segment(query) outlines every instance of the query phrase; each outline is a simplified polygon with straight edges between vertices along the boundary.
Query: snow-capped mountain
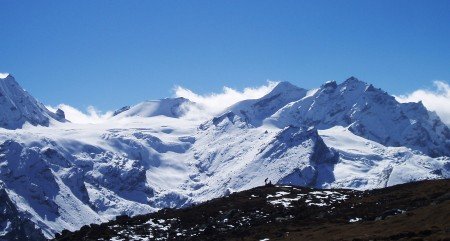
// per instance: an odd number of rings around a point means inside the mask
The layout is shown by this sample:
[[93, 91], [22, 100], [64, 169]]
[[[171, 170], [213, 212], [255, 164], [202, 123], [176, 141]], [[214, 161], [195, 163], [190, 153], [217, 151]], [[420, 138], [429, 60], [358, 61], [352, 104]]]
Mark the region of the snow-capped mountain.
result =
[[[183, 98], [149, 101], [118, 110], [110, 120], [100, 124], [83, 125], [66, 122], [48, 121], [42, 126], [26, 126], [22, 129], [0, 128], [0, 193], [13, 204], [22, 219], [32, 221], [47, 238], [64, 229], [75, 230], [86, 224], [103, 222], [122, 214], [133, 215], [151, 212], [166, 207], [180, 207], [222, 196], [232, 192], [263, 185], [266, 179], [274, 183], [285, 183], [320, 188], [339, 188], [372, 189], [422, 179], [450, 178], [449, 130], [434, 113], [429, 112], [419, 103], [400, 104], [388, 94], [354, 78], [340, 84], [329, 82], [314, 90], [304, 90], [286, 82], [279, 83], [271, 92], [259, 99], [245, 100], [227, 108], [223, 113], [210, 117], [207, 121], [184, 117], [195, 103]], [[8, 103], [22, 110], [25, 104], [34, 103], [33, 107], [41, 107], [42, 115], [50, 119], [53, 115], [36, 101], [22, 101], [10, 98]], [[15, 217], [2, 213], [0, 217], [0, 236], [9, 234]], [[10, 122], [18, 128], [25, 122], [37, 121], [24, 114], [16, 123]], [[1, 108], [0, 116], [10, 116], [10, 110]]]
[[163, 116], [177, 118], [183, 116], [188, 110], [189, 104], [194, 104], [187, 99], [181, 97], [179, 98], [168, 98], [160, 100], [147, 101], [143, 102], [131, 107], [126, 106], [114, 112], [113, 116], [117, 116], [117, 118], [126, 117], [138, 116], [139, 117], [150, 117], [162, 115]]
[[334, 82], [328, 82], [312, 94], [296, 101], [278, 111], [273, 117], [273, 123], [278, 126], [295, 125], [299, 123], [303, 125], [314, 126], [320, 129], [328, 129], [334, 126], [347, 126], [352, 133], [388, 146], [405, 146], [415, 150], [419, 150], [433, 157], [444, 156], [450, 156], [450, 130], [439, 118], [436, 114], [428, 111], [421, 102], [417, 103], [408, 103], [402, 104], [396, 101], [394, 97], [385, 92], [355, 78], [351, 77], [344, 82], [338, 85]]
[[21, 128], [25, 122], [35, 126], [37, 125], [48, 126], [51, 119], [61, 121], [65, 121], [63, 112], [59, 111], [58, 114], [50, 112], [45, 106], [40, 103], [29, 94], [21, 88], [19, 84], [15, 80], [13, 76], [9, 74], [0, 76], [0, 128], [13, 129]]

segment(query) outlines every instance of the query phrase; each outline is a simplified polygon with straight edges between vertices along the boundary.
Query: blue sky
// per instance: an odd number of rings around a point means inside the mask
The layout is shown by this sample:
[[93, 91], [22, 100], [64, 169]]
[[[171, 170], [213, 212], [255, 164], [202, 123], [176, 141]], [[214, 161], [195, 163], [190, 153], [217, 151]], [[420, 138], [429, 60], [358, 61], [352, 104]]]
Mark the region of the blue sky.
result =
[[221, 91], [223, 85], [239, 89], [249, 86], [260, 86], [271, 80], [289, 81], [304, 88], [313, 88], [328, 80], [342, 81], [352, 75], [384, 89], [393, 94], [404, 94], [418, 89], [431, 87], [434, 80], [450, 81], [450, 1], [209, 1], [28, 1], [0, 0], [0, 72], [12, 73], [21, 85], [41, 101], [50, 105], [65, 103], [83, 109], [92, 104], [101, 110], [108, 110], [150, 99], [156, 99], [171, 96], [175, 85], [180, 85], [202, 94]]

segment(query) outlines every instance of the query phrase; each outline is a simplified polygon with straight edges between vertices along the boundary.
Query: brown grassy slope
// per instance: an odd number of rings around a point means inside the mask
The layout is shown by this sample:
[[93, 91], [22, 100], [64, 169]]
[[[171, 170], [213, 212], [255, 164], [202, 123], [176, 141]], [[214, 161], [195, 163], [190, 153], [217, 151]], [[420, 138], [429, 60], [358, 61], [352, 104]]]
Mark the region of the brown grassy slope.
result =
[[[265, 186], [233, 194], [227, 197], [215, 199], [202, 204], [179, 210], [166, 209], [155, 213], [130, 218], [122, 217], [105, 224], [87, 226], [76, 232], [65, 232], [55, 240], [108, 240], [114, 237], [126, 240], [136, 237], [165, 240], [260, 240], [266, 238], [273, 240], [450, 240], [450, 180], [432, 180], [400, 185], [387, 188], [362, 192], [347, 190], [333, 190], [347, 196], [346, 200], [323, 206], [310, 206], [309, 202], [319, 202], [321, 198], [309, 197], [292, 202], [290, 207], [286, 208], [280, 205], [274, 205], [268, 202], [280, 198], [268, 196], [281, 192], [287, 192], [281, 198], [293, 198], [299, 195], [311, 195], [314, 189], [295, 187]], [[156, 222], [163, 219], [166, 230], [145, 223], [149, 221]], [[363, 220], [351, 224], [349, 220], [356, 218]]]

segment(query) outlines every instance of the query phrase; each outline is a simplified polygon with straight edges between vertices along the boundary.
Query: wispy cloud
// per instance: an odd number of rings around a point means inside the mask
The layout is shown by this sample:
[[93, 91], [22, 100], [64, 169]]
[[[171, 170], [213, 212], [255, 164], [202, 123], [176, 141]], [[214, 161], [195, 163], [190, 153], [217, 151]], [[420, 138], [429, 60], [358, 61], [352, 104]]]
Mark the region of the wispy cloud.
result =
[[196, 103], [196, 106], [190, 106], [189, 116], [193, 117], [197, 114], [200, 118], [203, 116], [207, 115], [209, 116], [217, 114], [223, 111], [227, 108], [240, 101], [247, 99], [254, 99], [262, 97], [268, 93], [276, 86], [278, 82], [268, 81], [266, 84], [258, 87], [248, 87], [241, 91], [224, 86], [222, 92], [218, 93], [198, 94], [186, 88], [177, 85], [174, 89], [175, 97], [183, 97], [188, 99], [191, 101]]
[[[276, 86], [278, 82], [268, 81], [266, 84], [258, 87], [249, 87], [242, 90], [238, 90], [224, 86], [222, 92], [217, 93], [199, 94], [194, 92], [189, 89], [179, 86], [174, 87], [174, 93], [175, 97], [185, 97], [196, 104], [183, 106], [188, 110], [184, 118], [191, 119], [201, 120], [210, 118], [236, 103], [243, 100], [260, 98], [268, 93]], [[433, 81], [433, 88], [425, 89], [419, 89], [408, 94], [395, 96], [399, 102], [416, 102], [421, 101], [429, 110], [434, 111], [438, 114], [444, 123], [450, 126], [450, 85], [444, 81]], [[64, 111], [67, 119], [74, 123], [81, 124], [91, 124], [104, 123], [112, 117], [113, 111], [102, 112], [90, 105], [84, 112], [66, 104], [61, 104], [55, 107], [47, 106], [50, 110], [54, 112], [59, 108]]]
[[[204, 120], [210, 118], [215, 115], [220, 113], [232, 105], [240, 101], [247, 99], [254, 99], [259, 98], [267, 94], [276, 86], [278, 82], [268, 81], [266, 84], [258, 87], [249, 87], [242, 90], [238, 90], [227, 87], [223, 87], [222, 92], [218, 93], [199, 94], [177, 85], [174, 89], [174, 93], [175, 97], [183, 97], [188, 99], [196, 104], [187, 104], [182, 107], [186, 109], [186, 114], [183, 118], [194, 120]], [[55, 112], [58, 108], [64, 111], [67, 120], [77, 124], [94, 124], [103, 123], [112, 119], [113, 111], [102, 112], [98, 110], [93, 106], [89, 106], [85, 112], [66, 104], [61, 104], [55, 107], [49, 106], [46, 107], [51, 111]]]
[[81, 124], [95, 124], [102, 123], [109, 119], [112, 116], [113, 112], [109, 111], [105, 113], [103, 113], [99, 111], [92, 106], [89, 106], [86, 110], [86, 112], [81, 111], [69, 105], [65, 104], [61, 104], [56, 107], [47, 106], [48, 109], [54, 112], [59, 108], [65, 112], [65, 116], [67, 120], [71, 121], [72, 123]]
[[434, 111], [438, 114], [442, 121], [448, 125], [450, 125], [450, 86], [447, 82], [443, 81], [433, 81], [433, 89], [420, 89], [408, 94], [404, 95], [396, 96], [397, 100], [401, 102], [415, 102], [422, 101], [426, 108], [430, 110]]

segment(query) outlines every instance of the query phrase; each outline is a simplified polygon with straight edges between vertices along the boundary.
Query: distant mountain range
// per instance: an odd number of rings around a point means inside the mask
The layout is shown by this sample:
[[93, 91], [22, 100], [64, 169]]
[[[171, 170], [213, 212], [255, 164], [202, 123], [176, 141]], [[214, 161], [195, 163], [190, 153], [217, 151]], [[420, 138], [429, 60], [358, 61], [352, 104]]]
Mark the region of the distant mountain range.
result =
[[399, 103], [389, 94], [369, 84], [352, 77], [341, 83], [328, 82], [313, 90], [303, 89], [282, 81], [269, 93], [261, 98], [241, 101], [205, 121], [186, 117], [193, 108], [201, 110], [198, 104], [184, 98], [172, 98], [144, 102], [117, 110], [109, 120], [101, 124], [75, 124], [66, 120], [63, 111], [52, 112], [22, 89], [12, 75], [0, 79], [0, 201], [5, 211], [0, 214], [0, 237], [27, 237], [34, 240], [49, 238], [65, 229], [74, 231], [87, 224], [105, 222], [119, 215], [134, 215], [153, 212], [166, 207], [176, 208], [183, 207], [262, 185], [267, 181], [279, 184], [289, 184], [317, 188], [374, 189], [418, 180], [450, 178], [450, 130], [434, 112], [430, 112], [420, 103]]

